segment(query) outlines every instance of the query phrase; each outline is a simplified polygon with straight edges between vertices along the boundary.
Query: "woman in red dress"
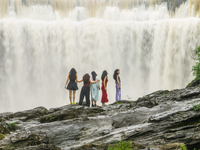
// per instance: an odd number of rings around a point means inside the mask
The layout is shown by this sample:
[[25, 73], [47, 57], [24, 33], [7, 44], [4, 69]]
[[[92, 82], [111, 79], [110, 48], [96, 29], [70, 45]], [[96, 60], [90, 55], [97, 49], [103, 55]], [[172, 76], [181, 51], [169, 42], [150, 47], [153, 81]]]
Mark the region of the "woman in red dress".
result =
[[102, 92], [102, 96], [101, 103], [102, 101], [102, 106], [104, 106], [106, 102], [107, 103], [108, 102], [107, 93], [107, 81], [108, 83], [107, 74], [108, 74], [106, 70], [104, 70], [101, 77], [102, 81], [102, 88], [101, 86]]

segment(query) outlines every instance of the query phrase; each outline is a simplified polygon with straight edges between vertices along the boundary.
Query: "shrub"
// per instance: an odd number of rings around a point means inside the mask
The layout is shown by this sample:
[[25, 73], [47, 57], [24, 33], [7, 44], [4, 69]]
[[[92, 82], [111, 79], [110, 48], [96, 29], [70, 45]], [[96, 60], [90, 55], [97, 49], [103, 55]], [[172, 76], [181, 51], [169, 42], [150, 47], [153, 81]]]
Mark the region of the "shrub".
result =
[[181, 150], [186, 150], [187, 149], [186, 146], [182, 145], [180, 146]]
[[131, 143], [129, 142], [124, 141], [120, 141], [120, 142], [108, 147], [108, 150], [131, 150]]
[[200, 110], [200, 102], [199, 104], [194, 102], [193, 104], [192, 102], [193, 108], [193, 110], [197, 111]]
[[194, 51], [195, 55], [194, 58], [196, 62], [196, 64], [192, 67], [193, 75], [194, 75], [196, 80], [199, 80], [200, 78], [200, 46], [198, 46]]

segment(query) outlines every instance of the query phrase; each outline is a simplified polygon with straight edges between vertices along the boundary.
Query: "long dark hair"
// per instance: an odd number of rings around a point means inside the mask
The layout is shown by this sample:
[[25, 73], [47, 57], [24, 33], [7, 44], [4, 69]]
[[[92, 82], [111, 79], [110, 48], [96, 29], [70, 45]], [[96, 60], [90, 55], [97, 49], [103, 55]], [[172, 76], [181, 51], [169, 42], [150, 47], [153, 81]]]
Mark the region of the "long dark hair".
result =
[[88, 84], [88, 83], [90, 79], [90, 77], [88, 73], [87, 73], [83, 76], [83, 80], [84, 84]]
[[117, 80], [117, 77], [119, 69], [116, 69], [114, 72], [113, 76], [114, 80]]
[[91, 72], [92, 76], [94, 82], [96, 79], [97, 74], [95, 73], [97, 72], [93, 71]]
[[72, 68], [69, 73], [70, 79], [71, 80], [75, 80], [76, 78], [76, 73], [77, 73], [75, 69], [73, 68]]
[[104, 70], [101, 77], [102, 81], [104, 80], [104, 79], [107, 75], [108, 74], [106, 70]]

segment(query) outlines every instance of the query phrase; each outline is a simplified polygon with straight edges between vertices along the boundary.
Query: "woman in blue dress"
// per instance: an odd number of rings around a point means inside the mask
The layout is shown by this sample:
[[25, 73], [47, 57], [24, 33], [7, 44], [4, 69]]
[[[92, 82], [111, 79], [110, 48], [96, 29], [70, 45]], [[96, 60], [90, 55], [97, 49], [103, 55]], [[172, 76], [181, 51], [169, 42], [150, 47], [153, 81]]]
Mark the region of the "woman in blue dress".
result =
[[[92, 107], [96, 107], [97, 106], [96, 103], [99, 99], [99, 94], [100, 86], [98, 81], [97, 83], [91, 84], [90, 85], [91, 93]], [[98, 79], [97, 80], [97, 75], [95, 71], [92, 71], [91, 75], [92, 73], [92, 79], [91, 77], [92, 81], [97, 81]]]

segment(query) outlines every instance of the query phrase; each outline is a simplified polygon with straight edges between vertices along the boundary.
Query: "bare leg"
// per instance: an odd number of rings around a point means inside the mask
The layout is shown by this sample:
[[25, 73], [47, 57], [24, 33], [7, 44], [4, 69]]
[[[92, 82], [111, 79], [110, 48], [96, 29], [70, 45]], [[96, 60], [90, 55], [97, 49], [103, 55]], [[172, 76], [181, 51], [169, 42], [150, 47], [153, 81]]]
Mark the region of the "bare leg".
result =
[[96, 100], [95, 102], [95, 108], [96, 106]]
[[69, 90], [69, 94], [70, 104], [72, 103], [72, 98], [71, 100], [72, 94], [72, 90]]
[[76, 90], [73, 90], [73, 103], [75, 103], [75, 96]]

